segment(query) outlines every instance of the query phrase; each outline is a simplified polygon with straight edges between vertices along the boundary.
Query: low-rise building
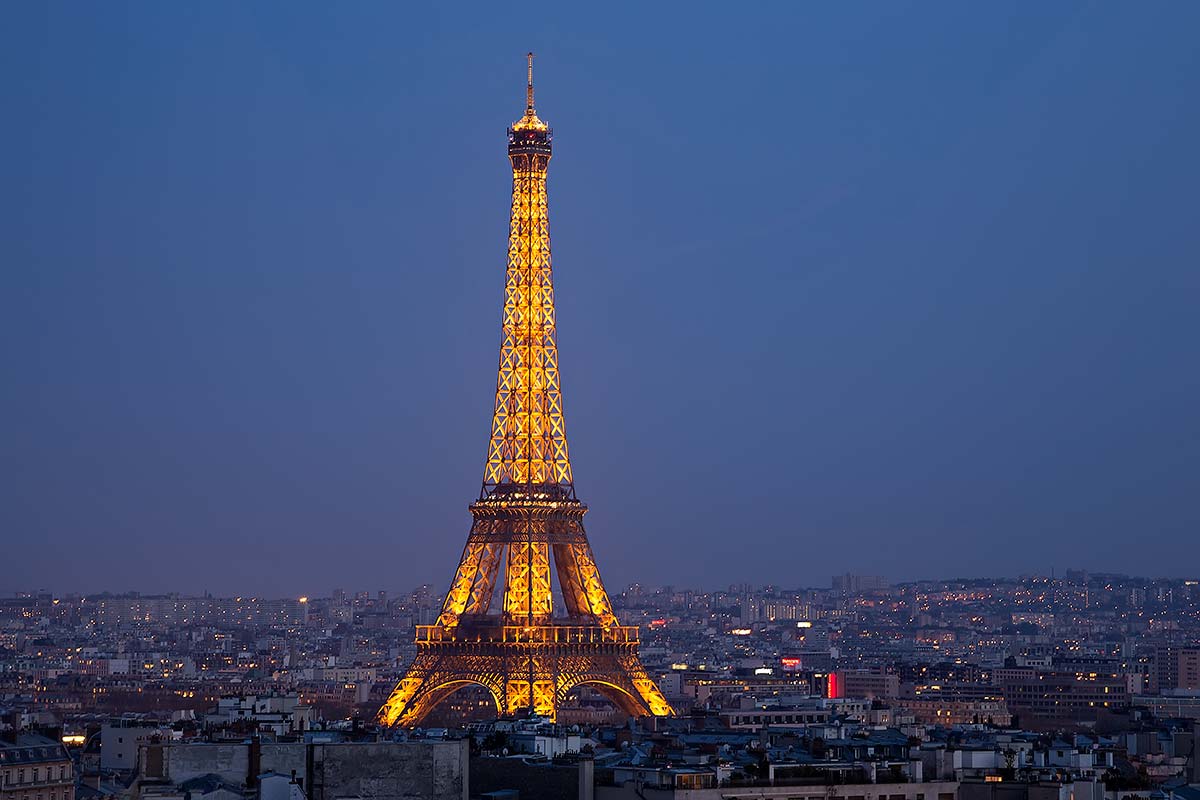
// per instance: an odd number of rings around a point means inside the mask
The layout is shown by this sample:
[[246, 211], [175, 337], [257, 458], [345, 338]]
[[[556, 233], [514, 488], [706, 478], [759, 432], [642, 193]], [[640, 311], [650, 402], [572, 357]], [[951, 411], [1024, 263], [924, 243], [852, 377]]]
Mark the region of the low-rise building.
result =
[[255, 740], [233, 744], [149, 744], [142, 747], [138, 758], [142, 766], [137, 779], [140, 796], [173, 800], [189, 781], [202, 781], [198, 788], [224, 791], [223, 787], [255, 788], [265, 772], [291, 776], [307, 800], [336, 800], [340, 798], [366, 798], [383, 800], [468, 800], [468, 740], [438, 741], [315, 743], [265, 743]]
[[0, 800], [75, 800], [75, 776], [72, 762], [62, 743], [41, 734], [7, 731], [0, 735]]

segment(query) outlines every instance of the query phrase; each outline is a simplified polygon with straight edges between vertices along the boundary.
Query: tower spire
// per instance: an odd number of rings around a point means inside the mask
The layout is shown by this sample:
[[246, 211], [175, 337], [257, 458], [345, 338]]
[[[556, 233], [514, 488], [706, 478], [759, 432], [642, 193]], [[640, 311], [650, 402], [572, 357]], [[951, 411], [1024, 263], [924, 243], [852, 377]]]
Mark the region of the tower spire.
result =
[[527, 54], [528, 64], [527, 104], [526, 114], [530, 116], [535, 116], [534, 103], [533, 66], [534, 53], [530, 52]]
[[526, 107], [524, 116], [511, 127], [513, 131], [548, 131], [550, 127], [536, 116], [534, 103], [533, 64], [534, 54], [530, 51], [527, 55], [527, 86]]

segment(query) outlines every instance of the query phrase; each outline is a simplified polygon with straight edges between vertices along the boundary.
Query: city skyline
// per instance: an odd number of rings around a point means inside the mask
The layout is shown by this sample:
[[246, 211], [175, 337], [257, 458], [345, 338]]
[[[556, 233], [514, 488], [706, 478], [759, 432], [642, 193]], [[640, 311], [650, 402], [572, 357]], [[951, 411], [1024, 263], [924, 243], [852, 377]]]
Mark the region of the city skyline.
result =
[[[1178, 583], [1189, 587], [1200, 582], [1200, 572], [1193, 574], [1155, 576], [1125, 573], [1109, 570], [1086, 570], [1068, 566], [1061, 570], [1003, 575], [961, 575], [894, 580], [889, 575], [866, 575], [847, 570], [827, 576], [820, 584], [793, 583], [789, 584], [733, 580], [718, 584], [700, 585], [668, 582], [633, 581], [613, 587], [616, 596], [624, 596], [633, 586], [650, 593], [665, 590], [706, 594], [721, 594], [747, 587], [754, 591], [769, 589], [787, 592], [834, 591], [833, 583], [844, 576], [863, 577], [881, 580], [886, 588], [905, 588], [928, 584], [1018, 583], [1023, 582], [1057, 581], [1067, 585], [1079, 585], [1078, 575], [1085, 574], [1089, 580], [1112, 577], [1133, 583], [1159, 584]], [[136, 587], [121, 589], [110, 587], [91, 592], [73, 591], [56, 592], [44, 587], [17, 589], [0, 594], [0, 599], [19, 597], [49, 596], [57, 598], [74, 597], [178, 596], [182, 598], [246, 599], [271, 601], [280, 600], [321, 600], [331, 598], [342, 592], [347, 598], [365, 597], [374, 598], [382, 591], [389, 598], [401, 597], [425, 589], [439, 600], [446, 587], [428, 582], [407, 586], [376, 586], [366, 589], [360, 583], [305, 590], [279, 595], [241, 591], [228, 594], [220, 594], [206, 590], [194, 592], [184, 590], [144, 591]]]
[[1177, 15], [1158, 9], [992, 9], [931, 6], [862, 16], [838, 9], [786, 9], [773, 23], [646, 9], [641, 30], [562, 12], [522, 26], [486, 10], [472, 27], [438, 9], [301, 9], [285, 19], [248, 7], [219, 13], [132, 5], [105, 12], [48, 4], [11, 10], [4, 30], [5, 104], [20, 123], [0, 134], [0, 173], [9, 178], [0, 224], [5, 351], [3, 537], [15, 571], [0, 578], [0, 590], [135, 587], [291, 596], [325, 585], [448, 585], [482, 468], [503, 270], [505, 164], [497, 131], [510, 120], [522, 52], [538, 51], [559, 137], [552, 191], [567, 412], [594, 548], [608, 581], [815, 583], [840, 570], [903, 577], [1043, 571], [1055, 564], [1156, 574], [1200, 557], [1200, 437], [1195, 258], [1200, 242], [1188, 210], [1200, 168], [1197, 56]]
[[[0, 597], [1, 761], [24, 767], [5, 775], [6, 800], [73, 800], [96, 785], [126, 788], [134, 775], [142, 797], [169, 799], [201, 784], [223, 783], [228, 797], [272, 800], [270, 789], [291, 780], [293, 800], [359, 796], [363, 779], [381, 800], [409, 797], [433, 775], [446, 791], [414, 795], [455, 800], [496, 786], [520, 785], [522, 793], [566, 776], [578, 794], [563, 788], [549, 796], [622, 800], [656, 784], [716, 800], [745, 785], [762, 797], [848, 800], [873, 794], [895, 800], [989, 800], [994, 782], [1020, 798], [1114, 800], [1161, 791], [1166, 800], [1190, 800], [1200, 777], [1194, 746], [1200, 726], [1200, 580], [1162, 581], [1069, 570], [1059, 577], [888, 586], [879, 576], [841, 573], [820, 590], [744, 585], [713, 592], [645, 586], [612, 595], [612, 609], [626, 625], [637, 624], [645, 669], [674, 715], [634, 718], [593, 686], [559, 695], [553, 723], [545, 713], [498, 713], [491, 669], [463, 672], [427, 717], [387, 729], [369, 721], [397, 685], [404, 687], [422, 650], [422, 636], [444, 612], [442, 593], [429, 585], [396, 595], [342, 590], [329, 597], [267, 599], [162, 596]], [[479, 641], [466, 636], [460, 643], [474, 656], [483, 655]], [[513, 626], [514, 644], [526, 646], [529, 627]], [[450, 757], [428, 764], [431, 747]]]

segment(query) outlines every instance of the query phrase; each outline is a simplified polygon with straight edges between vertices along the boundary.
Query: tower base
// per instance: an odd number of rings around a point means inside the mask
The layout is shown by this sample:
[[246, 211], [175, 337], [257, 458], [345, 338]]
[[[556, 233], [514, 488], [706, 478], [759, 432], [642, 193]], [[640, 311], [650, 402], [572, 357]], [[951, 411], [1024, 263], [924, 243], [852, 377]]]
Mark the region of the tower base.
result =
[[378, 714], [381, 724], [413, 727], [451, 693], [470, 684], [481, 685], [490, 691], [499, 714], [531, 712], [553, 719], [570, 690], [583, 684], [595, 688], [632, 716], [665, 716], [674, 713], [654, 681], [648, 675], [638, 659], [638, 628], [625, 626], [601, 627], [560, 625], [478, 627], [467, 624], [449, 628], [441, 626], [417, 626], [418, 654]]

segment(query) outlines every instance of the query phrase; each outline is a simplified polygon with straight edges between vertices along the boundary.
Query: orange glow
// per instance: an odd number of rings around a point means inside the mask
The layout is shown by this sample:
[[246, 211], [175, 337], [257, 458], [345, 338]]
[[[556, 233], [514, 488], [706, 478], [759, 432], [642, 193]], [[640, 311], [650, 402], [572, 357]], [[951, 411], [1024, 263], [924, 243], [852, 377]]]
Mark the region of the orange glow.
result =
[[[553, 720], [567, 693], [580, 684], [594, 684], [631, 715], [669, 715], [674, 712], [638, 659], [638, 627], [618, 624], [581, 522], [587, 507], [576, 498], [566, 436], [558, 358], [546, 180], [551, 151], [551, 130], [534, 112], [531, 53], [525, 115], [509, 129], [508, 151], [513, 177], [500, 352], [491, 430], [480, 498], [469, 507], [474, 521], [436, 624], [416, 627], [417, 656], [378, 713], [382, 725], [416, 725], [445, 697], [471, 683], [487, 688], [501, 714], [530, 710]], [[552, 575], [557, 578], [564, 609], [553, 608]], [[664, 627], [666, 618], [651, 622], [651, 627]]]

